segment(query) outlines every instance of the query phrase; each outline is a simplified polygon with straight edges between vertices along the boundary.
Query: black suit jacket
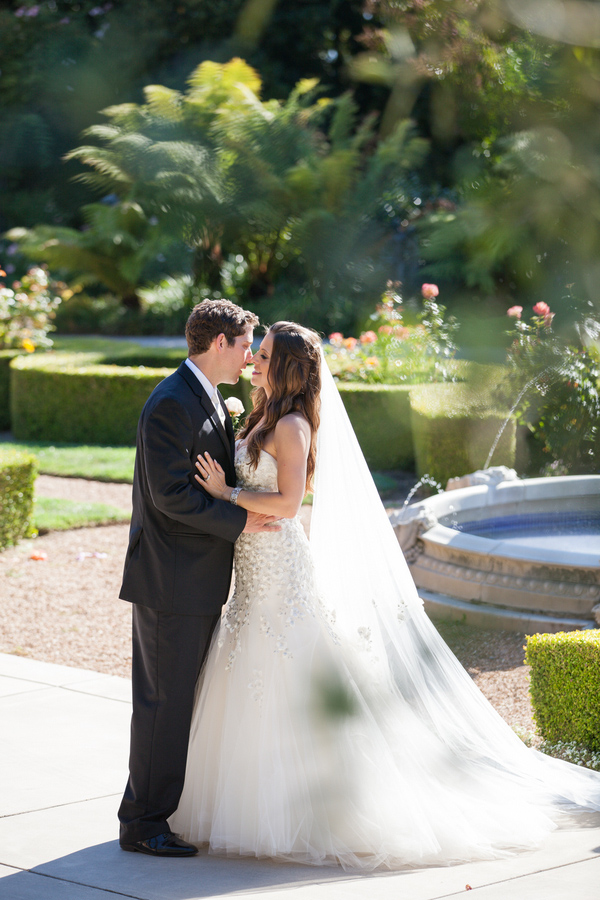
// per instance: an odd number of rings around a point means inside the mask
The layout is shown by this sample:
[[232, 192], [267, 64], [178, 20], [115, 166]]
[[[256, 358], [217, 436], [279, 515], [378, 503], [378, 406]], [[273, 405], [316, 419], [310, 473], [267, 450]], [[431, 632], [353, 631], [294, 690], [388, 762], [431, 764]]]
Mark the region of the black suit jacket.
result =
[[234, 454], [234, 436], [229, 415], [225, 409], [226, 425], [224, 429], [210, 399], [189, 367], [183, 362], [176, 371], [157, 386], [144, 406], [138, 425], [133, 491], [133, 511], [120, 598], [158, 610], [185, 615], [211, 615], [219, 612], [228, 597], [233, 563], [233, 544], [246, 525], [247, 512], [243, 509], [210, 497], [194, 478], [197, 454], [207, 451], [224, 469], [228, 484], [235, 485]]

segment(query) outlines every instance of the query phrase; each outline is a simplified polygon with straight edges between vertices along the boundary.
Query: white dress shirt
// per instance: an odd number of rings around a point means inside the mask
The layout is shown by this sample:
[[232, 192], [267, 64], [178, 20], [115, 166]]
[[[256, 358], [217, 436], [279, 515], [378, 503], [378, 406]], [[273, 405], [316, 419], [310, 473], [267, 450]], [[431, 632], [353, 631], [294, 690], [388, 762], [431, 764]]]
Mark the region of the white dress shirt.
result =
[[207, 377], [198, 366], [195, 365], [188, 356], [184, 361], [194, 374], [212, 401], [220, 421], [225, 428], [225, 417], [221, 403], [219, 399], [218, 389]]

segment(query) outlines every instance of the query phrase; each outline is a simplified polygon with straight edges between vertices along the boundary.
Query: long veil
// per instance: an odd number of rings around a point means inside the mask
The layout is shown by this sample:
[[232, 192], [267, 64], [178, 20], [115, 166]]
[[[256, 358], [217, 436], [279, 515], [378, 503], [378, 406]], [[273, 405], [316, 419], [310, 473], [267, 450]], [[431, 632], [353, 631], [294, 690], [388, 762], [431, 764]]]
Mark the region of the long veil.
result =
[[600, 810], [600, 774], [528, 749], [483, 696], [428, 619], [349, 420], [333, 378], [322, 353], [321, 423], [317, 441], [317, 460], [310, 540], [320, 593], [341, 641], [363, 649], [368, 661], [362, 690], [373, 693], [384, 682], [387, 690], [380, 692], [383, 706], [382, 717], [397, 715], [390, 705], [410, 710], [413, 721], [426, 729], [464, 768], [465, 777], [505, 783], [536, 803], [553, 808], [585, 807]]

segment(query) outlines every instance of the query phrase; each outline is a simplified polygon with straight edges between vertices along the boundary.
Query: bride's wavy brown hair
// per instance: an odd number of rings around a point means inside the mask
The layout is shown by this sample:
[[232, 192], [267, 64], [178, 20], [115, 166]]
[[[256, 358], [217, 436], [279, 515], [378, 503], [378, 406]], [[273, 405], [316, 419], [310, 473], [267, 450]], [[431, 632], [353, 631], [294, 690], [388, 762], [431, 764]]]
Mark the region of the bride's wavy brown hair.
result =
[[239, 436], [242, 440], [251, 433], [258, 423], [264, 420], [247, 441], [247, 450], [251, 463], [256, 467], [267, 437], [275, 428], [279, 419], [291, 412], [300, 412], [308, 422], [311, 429], [311, 442], [307, 462], [306, 490], [311, 490], [316, 462], [316, 437], [320, 421], [321, 357], [321, 342], [317, 333], [298, 324], [282, 321], [271, 326], [267, 333], [274, 337], [268, 372], [268, 381], [272, 392], [268, 399], [264, 388], [256, 387], [252, 393], [253, 408], [247, 418]]

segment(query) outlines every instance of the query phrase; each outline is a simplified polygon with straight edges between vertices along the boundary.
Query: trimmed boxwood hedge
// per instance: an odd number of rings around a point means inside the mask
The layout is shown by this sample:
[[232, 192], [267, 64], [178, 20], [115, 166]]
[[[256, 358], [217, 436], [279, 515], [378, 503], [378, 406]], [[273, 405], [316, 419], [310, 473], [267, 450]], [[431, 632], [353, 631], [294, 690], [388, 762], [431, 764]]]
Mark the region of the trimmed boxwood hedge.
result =
[[11, 425], [10, 410], [10, 362], [23, 351], [11, 349], [12, 350], [0, 350], [0, 430], [9, 430]]
[[600, 629], [552, 634], [537, 634], [527, 637], [525, 662], [531, 666], [530, 691], [536, 724], [544, 739], [551, 742], [575, 742], [593, 751], [600, 751]]
[[[491, 408], [487, 404], [485, 393], [476, 391], [472, 383], [441, 383], [413, 387], [410, 391], [411, 418], [417, 473], [420, 477], [427, 473], [444, 485], [449, 478], [460, 476], [483, 467], [495, 438], [509, 413]], [[509, 418], [490, 465], [514, 467], [516, 450], [516, 427], [514, 419]]]
[[16, 440], [129, 445], [135, 443], [138, 418], [145, 401], [152, 390], [171, 371], [167, 369], [149, 369], [91, 364], [94, 355], [50, 353], [26, 358], [20, 357], [11, 364], [11, 407], [12, 431]]
[[[173, 349], [148, 348], [132, 353], [79, 353], [53, 352], [19, 357], [11, 365], [11, 393], [12, 429], [17, 440], [124, 445], [134, 445], [138, 418], [144, 403], [154, 387], [180, 363], [183, 353]], [[503, 418], [502, 414], [481, 409], [480, 399], [473, 403], [472, 388], [464, 384], [404, 385], [369, 385], [353, 383], [339, 383], [340, 393], [368, 463], [374, 469], [412, 468], [416, 449], [418, 474], [429, 473], [440, 480], [481, 466]], [[251, 386], [249, 367], [236, 385], [221, 385], [224, 396], [237, 396], [249, 411]], [[514, 464], [514, 425], [511, 421], [494, 459], [494, 463]], [[485, 382], [493, 368], [462, 363], [464, 377], [475, 371], [477, 380]]]
[[338, 383], [338, 389], [362, 450], [370, 467], [374, 469], [413, 469], [414, 457], [409, 396], [410, 385], [374, 385], [355, 383]]
[[29, 454], [0, 447], [0, 551], [27, 535], [33, 510], [34, 496], [34, 484], [37, 472], [35, 457]]
[[[126, 445], [135, 445], [137, 423], [144, 403], [155, 386], [173, 371], [180, 359], [170, 368], [159, 368], [102, 364], [103, 357], [98, 353], [78, 354], [52, 352], [16, 358], [11, 365], [11, 414], [13, 435], [17, 440]], [[248, 407], [249, 381], [241, 378], [238, 385], [223, 385], [224, 396], [236, 395]]]

